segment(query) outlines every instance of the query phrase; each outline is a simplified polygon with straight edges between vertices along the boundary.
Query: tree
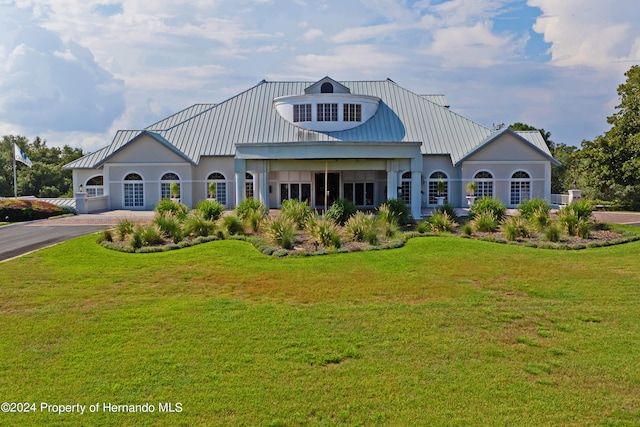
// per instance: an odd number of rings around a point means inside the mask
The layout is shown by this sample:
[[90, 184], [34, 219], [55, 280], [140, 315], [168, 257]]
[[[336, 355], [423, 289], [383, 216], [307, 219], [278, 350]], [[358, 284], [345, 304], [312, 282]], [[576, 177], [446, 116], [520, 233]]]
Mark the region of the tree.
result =
[[555, 148], [555, 143], [551, 139], [551, 133], [542, 128], [539, 129], [524, 123], [516, 122], [516, 123], [509, 125], [509, 129], [516, 131], [539, 131], [552, 154]]
[[14, 193], [13, 188], [13, 148], [12, 143], [17, 143], [33, 163], [33, 167], [29, 168], [18, 162], [19, 171], [17, 177], [18, 193], [22, 195], [33, 195], [39, 197], [72, 197], [72, 174], [70, 170], [62, 170], [63, 165], [83, 156], [82, 149], [70, 147], [66, 144], [63, 148], [55, 147], [47, 147], [46, 141], [37, 136], [30, 144], [25, 136], [6, 135], [0, 142], [0, 196], [12, 197]]
[[618, 86], [617, 92], [620, 98], [620, 103], [616, 108], [616, 112], [606, 119], [613, 127], [603, 135], [597, 137], [592, 141], [582, 141], [582, 154], [583, 162], [581, 170], [587, 179], [588, 184], [596, 189], [600, 198], [607, 200], [617, 200], [623, 204], [633, 208], [640, 208], [640, 66], [634, 65], [625, 74], [626, 82]]

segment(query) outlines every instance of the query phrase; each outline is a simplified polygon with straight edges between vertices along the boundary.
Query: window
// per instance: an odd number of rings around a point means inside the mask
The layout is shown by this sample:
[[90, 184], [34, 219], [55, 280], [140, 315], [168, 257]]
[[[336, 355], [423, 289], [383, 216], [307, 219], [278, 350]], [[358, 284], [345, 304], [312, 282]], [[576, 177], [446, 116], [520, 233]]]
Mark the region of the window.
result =
[[332, 93], [334, 92], [334, 88], [332, 84], [328, 82], [326, 82], [322, 84], [321, 89], [321, 93]]
[[361, 104], [343, 104], [343, 120], [351, 122], [361, 122]]
[[253, 178], [252, 174], [246, 172], [245, 177], [245, 198], [254, 198], [254, 187]]
[[131, 173], [125, 176], [124, 182], [124, 208], [144, 207], [144, 187], [143, 178], [139, 174], [135, 173]]
[[338, 103], [318, 103], [317, 106], [317, 121], [321, 122], [322, 121], [338, 121]]
[[480, 171], [474, 176], [474, 180], [477, 184], [476, 196], [480, 198], [484, 197], [488, 197], [493, 198], [493, 176], [490, 172], [484, 171]]
[[343, 184], [343, 197], [348, 200], [359, 206], [373, 206], [374, 184], [370, 182], [362, 183], [364, 182], [350, 182]]
[[207, 192], [208, 198], [212, 198], [216, 200], [223, 205], [227, 205], [226, 179], [224, 175], [220, 173], [216, 172], [210, 174], [207, 179]]
[[163, 199], [172, 198], [173, 196], [171, 192], [171, 186], [173, 183], [177, 184], [177, 188], [178, 192], [175, 198], [181, 198], [181, 190], [180, 179], [177, 174], [173, 173], [165, 173], [161, 178], [161, 198]]
[[293, 122], [308, 122], [312, 121], [311, 104], [297, 104], [293, 106]]
[[411, 205], [411, 172], [407, 172], [402, 175], [402, 178], [399, 198], [403, 200], [406, 205]]
[[97, 176], [93, 177], [86, 182], [85, 186], [85, 190], [87, 194], [87, 197], [99, 197], [104, 196], [104, 184], [102, 174]]
[[280, 183], [280, 202], [291, 199], [300, 201], [305, 202], [310, 205], [311, 201], [311, 183]]
[[[448, 176], [443, 172], [435, 172], [430, 175], [428, 183], [428, 205], [437, 205], [437, 197], [440, 196], [445, 197], [445, 201], [448, 200]], [[444, 184], [444, 190], [439, 194], [438, 190], [438, 186], [441, 180]]]
[[510, 193], [510, 201], [511, 205], [518, 205], [524, 201], [529, 200], [530, 196], [530, 175], [526, 172], [522, 171], [518, 171], [513, 174], [511, 178]]

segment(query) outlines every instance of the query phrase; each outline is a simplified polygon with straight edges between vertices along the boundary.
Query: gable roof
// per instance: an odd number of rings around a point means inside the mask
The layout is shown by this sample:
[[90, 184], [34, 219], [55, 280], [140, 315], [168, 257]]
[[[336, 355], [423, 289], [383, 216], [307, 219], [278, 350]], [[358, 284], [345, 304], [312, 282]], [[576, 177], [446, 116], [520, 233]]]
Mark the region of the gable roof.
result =
[[553, 165], [558, 166], [562, 164], [560, 162], [553, 158], [544, 139], [539, 131], [515, 131], [507, 127], [492, 134], [471, 151], [454, 163], [454, 167], [466, 160], [506, 134], [510, 134], [529, 146], [551, 161]]
[[[109, 146], [69, 164], [65, 168], [99, 167], [123, 147], [146, 132], [193, 164], [198, 164], [202, 156], [235, 156], [235, 144], [252, 143], [293, 143], [343, 141], [348, 142], [403, 142], [422, 141], [421, 153], [449, 155], [454, 165], [458, 163], [480, 147], [490, 142], [493, 132], [489, 129], [450, 110], [444, 97], [425, 96], [416, 94], [399, 86], [390, 79], [382, 81], [352, 81], [339, 83], [353, 94], [373, 96], [381, 99], [378, 110], [371, 119], [359, 126], [344, 131], [322, 132], [303, 129], [282, 118], [273, 106], [273, 100], [280, 97], [304, 94], [310, 87], [332, 79], [326, 77], [317, 82], [271, 82], [263, 81], [245, 91], [218, 104], [196, 104], [141, 130], [118, 131]], [[534, 137], [519, 136], [537, 148], [538, 144]], [[550, 156], [545, 144], [545, 155]]]

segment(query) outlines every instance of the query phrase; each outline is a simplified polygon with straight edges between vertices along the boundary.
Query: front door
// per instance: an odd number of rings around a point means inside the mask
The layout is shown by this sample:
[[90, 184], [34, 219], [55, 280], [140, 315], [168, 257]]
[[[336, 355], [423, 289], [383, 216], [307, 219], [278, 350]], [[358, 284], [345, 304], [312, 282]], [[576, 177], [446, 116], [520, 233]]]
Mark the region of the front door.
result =
[[[339, 197], [339, 173], [327, 173], [327, 188], [328, 192], [327, 203], [327, 207], [330, 207]], [[315, 194], [316, 206], [324, 208], [325, 198], [325, 172], [315, 174]]]

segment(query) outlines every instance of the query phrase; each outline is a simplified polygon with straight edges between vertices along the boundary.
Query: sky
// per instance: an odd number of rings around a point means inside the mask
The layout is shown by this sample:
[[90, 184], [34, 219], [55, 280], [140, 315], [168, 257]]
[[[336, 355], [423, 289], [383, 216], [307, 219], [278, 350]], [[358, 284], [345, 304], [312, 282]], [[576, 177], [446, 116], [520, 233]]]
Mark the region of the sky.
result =
[[579, 146], [583, 140], [591, 140], [611, 128], [606, 121], [619, 103], [616, 87], [625, 81], [624, 72], [640, 61], [640, 8], [638, 0], [137, 0], [0, 0], [0, 135], [40, 136], [51, 146], [70, 145], [91, 152], [109, 144], [118, 129], [140, 129], [196, 103], [220, 103], [262, 81], [316, 81], [327, 75], [339, 81], [391, 79], [404, 88], [419, 94], [445, 94], [454, 111], [485, 126], [522, 122], [550, 132], [553, 142]]

